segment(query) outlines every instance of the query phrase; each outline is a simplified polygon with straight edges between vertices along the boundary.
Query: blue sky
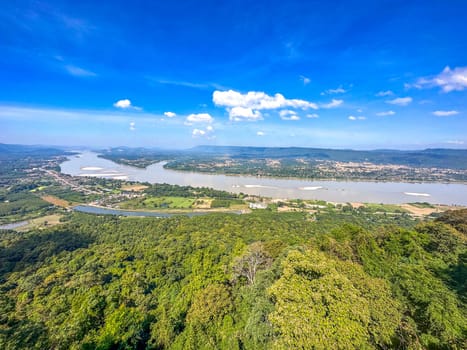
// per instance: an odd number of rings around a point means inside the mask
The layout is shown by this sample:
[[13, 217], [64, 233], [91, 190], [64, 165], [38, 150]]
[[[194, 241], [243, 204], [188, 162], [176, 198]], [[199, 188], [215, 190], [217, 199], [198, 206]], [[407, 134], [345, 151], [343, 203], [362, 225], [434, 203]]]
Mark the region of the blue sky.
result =
[[201, 144], [271, 146], [293, 146], [367, 149], [380, 148], [420, 149], [428, 147], [467, 148], [467, 26], [465, 22], [467, 4], [464, 0], [438, 1], [377, 1], [190, 1], [19, 1], [4, 2], [0, 16], [0, 142], [33, 144], [183, 148]]

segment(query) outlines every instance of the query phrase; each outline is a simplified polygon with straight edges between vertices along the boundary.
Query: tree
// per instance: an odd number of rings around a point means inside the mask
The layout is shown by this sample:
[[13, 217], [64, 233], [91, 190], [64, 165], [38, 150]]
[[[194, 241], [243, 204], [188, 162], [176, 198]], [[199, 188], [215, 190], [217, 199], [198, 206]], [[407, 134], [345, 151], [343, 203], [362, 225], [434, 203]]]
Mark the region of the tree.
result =
[[272, 260], [269, 256], [265, 250], [262, 242], [256, 242], [248, 246], [247, 250], [242, 256], [238, 257], [234, 260], [234, 278], [245, 277], [249, 285], [253, 285], [255, 282], [256, 275], [259, 270], [267, 268], [271, 265]]
[[399, 303], [392, 299], [388, 284], [384, 280], [370, 277], [364, 272], [361, 266], [351, 262], [340, 261], [317, 251], [300, 252], [291, 251], [283, 264], [283, 273], [280, 279], [273, 284], [269, 291], [270, 295], [275, 299], [275, 311], [268, 317], [276, 328], [278, 335], [275, 345], [279, 348], [322, 349], [360, 349], [390, 346], [401, 318]]

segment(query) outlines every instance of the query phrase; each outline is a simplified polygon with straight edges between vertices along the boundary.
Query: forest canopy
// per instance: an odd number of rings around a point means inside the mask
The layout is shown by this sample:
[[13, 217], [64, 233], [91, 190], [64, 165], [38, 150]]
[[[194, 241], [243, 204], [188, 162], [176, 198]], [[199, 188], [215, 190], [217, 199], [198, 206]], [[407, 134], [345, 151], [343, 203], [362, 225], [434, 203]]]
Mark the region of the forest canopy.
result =
[[310, 221], [301, 213], [277, 213], [262, 211], [247, 215], [216, 214], [191, 218], [180, 216], [166, 219], [109, 217], [74, 213], [62, 226], [22, 233], [7, 231], [0, 232], [0, 348], [5, 349], [233, 349], [338, 348], [462, 349], [466, 347], [466, 291], [467, 257], [465, 227], [467, 218], [465, 210], [446, 213], [435, 221], [421, 223], [412, 228], [360, 226], [336, 219], [333, 225]]

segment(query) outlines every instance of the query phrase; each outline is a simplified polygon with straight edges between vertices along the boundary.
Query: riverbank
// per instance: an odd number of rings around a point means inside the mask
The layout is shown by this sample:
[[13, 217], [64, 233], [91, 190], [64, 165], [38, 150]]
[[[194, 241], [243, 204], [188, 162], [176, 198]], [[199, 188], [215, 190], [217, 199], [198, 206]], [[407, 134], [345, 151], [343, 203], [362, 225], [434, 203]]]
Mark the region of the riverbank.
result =
[[[233, 176], [176, 171], [163, 168], [166, 162], [161, 162], [151, 165], [144, 169], [121, 165], [106, 159], [98, 157], [96, 153], [86, 152], [79, 157], [72, 157], [61, 165], [62, 172], [69, 175], [78, 176], [91, 173], [96, 177], [111, 173], [120, 176], [124, 174], [129, 180], [144, 183], [165, 183], [174, 185], [212, 188], [225, 191], [274, 198], [313, 200], [322, 200], [341, 203], [356, 202], [395, 204], [400, 204], [413, 202], [415, 198], [420, 198], [415, 194], [423, 194], [423, 201], [433, 204], [458, 205], [467, 205], [467, 185], [463, 184], [387, 182], [331, 181], [311, 181], [292, 179], [280, 179], [237, 175]], [[89, 167], [102, 168], [96, 171], [81, 170]]]

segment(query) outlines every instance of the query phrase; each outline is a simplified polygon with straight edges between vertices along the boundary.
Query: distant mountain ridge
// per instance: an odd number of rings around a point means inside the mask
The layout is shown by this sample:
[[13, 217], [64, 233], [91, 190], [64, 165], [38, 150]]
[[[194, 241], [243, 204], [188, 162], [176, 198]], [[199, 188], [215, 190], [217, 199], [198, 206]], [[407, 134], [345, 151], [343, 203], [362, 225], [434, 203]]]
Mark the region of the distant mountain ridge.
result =
[[64, 150], [64, 148], [58, 147], [47, 146], [37, 145], [26, 145], [10, 144], [6, 144], [0, 143], [0, 160], [7, 160], [19, 158], [32, 157], [46, 157], [63, 155], [72, 154], [69, 152]]
[[[364, 150], [288, 147], [256, 147], [234, 146], [216, 146], [203, 145], [184, 150], [166, 150], [158, 148], [130, 147], [125, 146], [108, 148], [104, 150], [98, 151], [110, 158], [118, 157], [125, 159], [135, 159], [142, 158], [158, 160], [185, 157], [195, 158], [200, 157], [230, 157], [234, 159], [262, 159], [266, 158], [277, 159], [293, 159], [302, 158], [346, 162], [368, 162], [376, 164], [385, 164], [404, 165], [414, 167], [439, 168], [450, 169], [467, 170], [467, 149], [442, 149], [438, 148], [419, 150]], [[30, 145], [0, 144], [0, 159], [9, 159], [12, 155], [19, 156], [58, 155], [69, 154], [69, 147]]]
[[467, 169], [467, 150], [461, 149], [446, 149], [404, 150], [365, 150], [310, 148], [292, 147], [253, 147], [231, 146], [198, 146], [188, 150], [194, 153], [207, 154], [214, 156], [229, 156], [233, 158], [310, 158], [315, 159], [348, 162], [368, 162], [378, 164], [390, 164], [405, 165], [415, 167], [431, 167], [455, 169]]

